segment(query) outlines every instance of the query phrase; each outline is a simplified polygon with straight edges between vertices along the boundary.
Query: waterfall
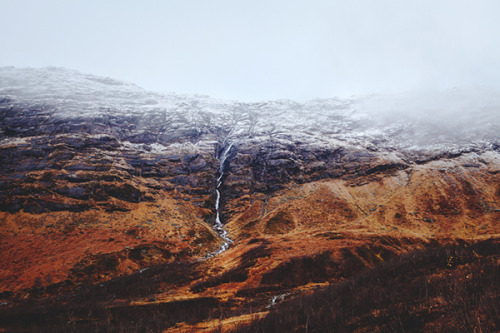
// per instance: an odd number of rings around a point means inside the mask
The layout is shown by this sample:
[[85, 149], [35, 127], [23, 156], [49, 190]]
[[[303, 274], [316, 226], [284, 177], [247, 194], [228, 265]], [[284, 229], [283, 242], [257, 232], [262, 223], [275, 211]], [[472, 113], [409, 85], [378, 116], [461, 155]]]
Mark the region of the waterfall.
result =
[[212, 256], [220, 254], [228, 249], [229, 245], [232, 241], [227, 235], [227, 231], [224, 229], [224, 225], [220, 219], [220, 197], [221, 199], [220, 187], [222, 184], [222, 178], [224, 174], [224, 165], [227, 158], [229, 152], [233, 145], [232, 143], [226, 148], [225, 148], [219, 157], [219, 177], [217, 178], [216, 189], [216, 199], [215, 204], [216, 218], [214, 224], [214, 229], [220, 236], [224, 241], [220, 249], [215, 252]]

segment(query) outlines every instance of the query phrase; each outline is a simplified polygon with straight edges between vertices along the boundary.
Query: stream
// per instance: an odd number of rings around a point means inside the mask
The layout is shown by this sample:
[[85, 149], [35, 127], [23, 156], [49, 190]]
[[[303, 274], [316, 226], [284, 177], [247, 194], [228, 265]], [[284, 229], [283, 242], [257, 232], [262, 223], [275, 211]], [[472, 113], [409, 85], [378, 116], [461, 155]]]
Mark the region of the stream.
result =
[[225, 148], [219, 157], [219, 177], [217, 178], [216, 191], [216, 199], [215, 204], [216, 218], [214, 224], [214, 229], [220, 236], [224, 241], [224, 242], [218, 250], [210, 255], [210, 257], [216, 256], [223, 252], [227, 250], [232, 241], [227, 235], [227, 231], [224, 229], [224, 225], [220, 218], [220, 199], [221, 195], [220, 191], [220, 187], [222, 184], [222, 179], [224, 175], [224, 165], [227, 158], [228, 154], [234, 144], [232, 143], [226, 148]]

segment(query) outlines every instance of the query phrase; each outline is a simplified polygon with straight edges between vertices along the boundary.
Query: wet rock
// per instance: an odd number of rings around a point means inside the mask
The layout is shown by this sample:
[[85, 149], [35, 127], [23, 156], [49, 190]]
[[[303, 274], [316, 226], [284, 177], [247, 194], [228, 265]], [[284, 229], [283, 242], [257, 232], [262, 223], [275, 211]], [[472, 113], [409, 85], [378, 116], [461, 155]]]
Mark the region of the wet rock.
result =
[[87, 188], [80, 186], [76, 186], [74, 187], [64, 188], [60, 188], [56, 189], [56, 192], [62, 195], [81, 200], [89, 199], [91, 191]]
[[395, 164], [387, 164], [379, 165], [375, 167], [371, 168], [364, 173], [367, 174], [367, 175], [380, 172], [389, 172], [397, 170], [403, 170], [408, 168], [409, 166], [405, 164], [397, 163], [393, 163]]
[[130, 184], [106, 184], [101, 187], [108, 195], [116, 198], [122, 200], [130, 202], [138, 203], [143, 199], [144, 195], [139, 189]]

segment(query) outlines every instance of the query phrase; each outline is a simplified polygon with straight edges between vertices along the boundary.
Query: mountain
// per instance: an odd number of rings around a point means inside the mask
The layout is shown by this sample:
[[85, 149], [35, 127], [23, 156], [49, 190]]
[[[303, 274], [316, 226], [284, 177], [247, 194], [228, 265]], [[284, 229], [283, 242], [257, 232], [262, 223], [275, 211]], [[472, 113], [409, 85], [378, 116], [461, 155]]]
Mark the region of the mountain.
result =
[[[446, 275], [446, 269], [471, 269], [472, 263], [490, 262], [498, 248], [500, 205], [500, 94], [487, 88], [459, 89], [438, 93], [423, 92], [394, 95], [322, 99], [300, 102], [285, 100], [245, 103], [194, 96], [148, 92], [132, 84], [60, 68], [26, 69], [3, 67], [0, 72], [0, 293], [2, 312], [0, 326], [8, 330], [21, 329], [61, 330], [63, 320], [70, 331], [106, 330], [157, 331], [168, 329], [196, 330], [206, 326], [227, 330], [275, 312], [277, 300], [296, 300], [316, 289], [334, 288], [343, 281], [354, 281], [367, 272], [414, 253], [449, 253], [454, 246], [488, 249], [475, 251], [477, 258], [451, 266], [431, 266], [419, 277]], [[379, 323], [373, 321], [349, 322], [351, 330], [392, 330], [390, 324]], [[488, 311], [479, 306], [472, 326], [494, 327]], [[417, 311], [402, 321], [420, 319], [426, 329], [450, 319], [419, 317]], [[435, 294], [425, 302], [446, 309], [442, 294]]]

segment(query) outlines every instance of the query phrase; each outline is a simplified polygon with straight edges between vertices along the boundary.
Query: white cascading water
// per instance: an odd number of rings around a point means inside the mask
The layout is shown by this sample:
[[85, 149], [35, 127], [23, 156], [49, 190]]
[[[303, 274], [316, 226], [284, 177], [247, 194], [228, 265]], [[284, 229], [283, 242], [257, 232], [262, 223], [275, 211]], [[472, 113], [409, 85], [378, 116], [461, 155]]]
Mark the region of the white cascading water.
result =
[[220, 198], [221, 194], [219, 189], [222, 184], [222, 178], [224, 174], [224, 165], [227, 158], [229, 152], [233, 145], [232, 142], [222, 153], [219, 158], [220, 165], [219, 168], [219, 177], [217, 178], [216, 191], [216, 199], [215, 203], [216, 217], [214, 225], [214, 229], [220, 236], [224, 241], [220, 249], [213, 254], [213, 257], [227, 250], [232, 240], [227, 236], [227, 232], [224, 228], [224, 226], [220, 219], [220, 208], [219, 210], [220, 202]]

